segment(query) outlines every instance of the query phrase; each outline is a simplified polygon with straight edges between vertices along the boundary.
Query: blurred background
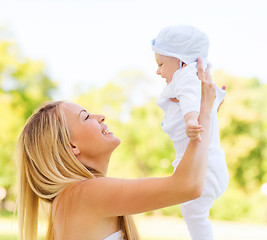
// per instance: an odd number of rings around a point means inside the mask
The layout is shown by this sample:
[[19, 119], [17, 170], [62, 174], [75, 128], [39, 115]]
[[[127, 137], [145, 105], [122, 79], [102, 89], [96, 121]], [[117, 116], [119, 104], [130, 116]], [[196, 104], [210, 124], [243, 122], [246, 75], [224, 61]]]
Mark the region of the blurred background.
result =
[[[227, 85], [227, 96], [219, 113], [220, 129], [222, 146], [225, 151], [230, 175], [230, 183], [226, 192], [215, 203], [210, 213], [216, 239], [266, 239], [267, 233], [267, 84], [266, 58], [267, 52], [266, 4], [264, 0], [247, 1], [243, 0], [230, 1], [202, 0], [204, 1], [153, 0], [0, 0], [0, 212], [0, 239], [16, 239], [16, 215], [12, 215], [15, 208], [17, 167], [14, 154], [17, 138], [26, 120], [41, 103], [51, 100], [64, 100], [73, 101], [84, 106], [91, 112], [104, 114], [111, 130], [122, 139], [122, 144], [114, 153], [110, 166], [108, 176], [131, 178], [153, 176], [164, 176], [173, 173], [171, 163], [175, 156], [172, 144], [160, 126], [163, 114], [156, 104], [156, 99], [165, 85], [165, 81], [155, 74], [157, 67], [151, 47], [151, 41], [163, 27], [178, 24], [194, 25], [204, 31], [210, 38], [210, 59], [214, 81], [218, 86]], [[136, 216], [136, 221], [143, 239], [190, 239], [180, 213], [179, 205]], [[45, 218], [41, 218], [40, 231], [40, 240], [44, 235]]]

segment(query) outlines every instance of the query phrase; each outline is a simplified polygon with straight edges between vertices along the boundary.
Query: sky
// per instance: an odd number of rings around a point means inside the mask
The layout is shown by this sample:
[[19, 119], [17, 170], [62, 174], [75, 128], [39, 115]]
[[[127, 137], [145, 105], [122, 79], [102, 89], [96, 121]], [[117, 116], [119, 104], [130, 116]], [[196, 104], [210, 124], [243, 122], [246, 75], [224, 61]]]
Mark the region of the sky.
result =
[[184, 1], [176, 0], [27, 0], [0, 0], [0, 26], [5, 27], [10, 33], [9, 37], [18, 43], [23, 55], [35, 60], [41, 60], [45, 62], [48, 75], [59, 84], [60, 90], [56, 99], [70, 99], [77, 84], [85, 90], [93, 85], [102, 85], [118, 76], [122, 70], [135, 69], [142, 71], [148, 78], [155, 79], [155, 85], [159, 90], [164, 82], [155, 72], [157, 67], [151, 47], [151, 42], [157, 35], [161, 29], [169, 25], [184, 24], [192, 25], [204, 31], [210, 37], [210, 44], [209, 59], [213, 66], [212, 70], [222, 69], [231, 74], [246, 77], [258, 77], [262, 82], [267, 83], [266, 59], [267, 53], [267, 5], [265, 0], [256, 0], [252, 1], [244, 0], [188, 0]]

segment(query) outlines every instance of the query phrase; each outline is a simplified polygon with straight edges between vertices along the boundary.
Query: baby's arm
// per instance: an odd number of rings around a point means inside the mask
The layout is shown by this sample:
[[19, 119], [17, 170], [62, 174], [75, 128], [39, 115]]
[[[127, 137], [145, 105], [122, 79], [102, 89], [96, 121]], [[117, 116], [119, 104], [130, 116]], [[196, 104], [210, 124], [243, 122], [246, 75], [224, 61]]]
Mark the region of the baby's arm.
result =
[[186, 134], [189, 138], [193, 140], [197, 140], [201, 142], [200, 134], [203, 130], [202, 126], [198, 124], [198, 120], [200, 108], [201, 94], [201, 83], [198, 78], [196, 72], [196, 66], [193, 64], [191, 64], [181, 71], [177, 72], [173, 77], [173, 84], [175, 92], [179, 100], [179, 102], [185, 122], [185, 130]]
[[197, 112], [188, 112], [184, 117], [186, 125], [186, 133], [189, 138], [193, 140], [199, 140], [197, 141], [201, 142], [201, 138], [200, 133], [204, 131], [204, 130], [202, 126], [203, 125], [199, 125], [198, 122], [199, 113]]

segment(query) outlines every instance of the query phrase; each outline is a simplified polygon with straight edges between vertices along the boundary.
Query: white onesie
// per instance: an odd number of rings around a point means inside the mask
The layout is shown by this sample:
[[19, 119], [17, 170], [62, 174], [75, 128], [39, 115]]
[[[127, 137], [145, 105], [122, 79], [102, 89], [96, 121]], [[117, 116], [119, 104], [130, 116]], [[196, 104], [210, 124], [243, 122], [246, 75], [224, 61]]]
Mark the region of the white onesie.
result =
[[[208, 219], [209, 214], [209, 210], [212, 206], [214, 201], [225, 191], [228, 185], [229, 177], [224, 152], [220, 145], [220, 138], [217, 113], [218, 106], [222, 101], [226, 93], [216, 85], [216, 98], [211, 112], [210, 133], [209, 153], [208, 160], [208, 165], [204, 189], [203, 193], [200, 198], [181, 204], [181, 211], [190, 233], [193, 240], [209, 240], [213, 239], [212, 227]], [[172, 81], [164, 88], [160, 97], [157, 101], [157, 105], [162, 108], [165, 113], [161, 124], [164, 132], [168, 134], [170, 138], [173, 142], [176, 153], [176, 157], [172, 164], [175, 169], [180, 163], [189, 141], [185, 131], [185, 123], [184, 116], [190, 112], [200, 112], [201, 94], [201, 82], [197, 76], [197, 64], [194, 62], [176, 71], [173, 76]], [[176, 98], [180, 101], [177, 103], [172, 102], [168, 99], [177, 97]]]

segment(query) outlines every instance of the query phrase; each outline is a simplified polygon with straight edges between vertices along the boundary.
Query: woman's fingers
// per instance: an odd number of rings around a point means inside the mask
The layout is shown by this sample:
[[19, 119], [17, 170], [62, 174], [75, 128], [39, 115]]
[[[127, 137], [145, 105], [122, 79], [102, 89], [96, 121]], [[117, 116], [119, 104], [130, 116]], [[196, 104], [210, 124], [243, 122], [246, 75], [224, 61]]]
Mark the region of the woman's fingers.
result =
[[209, 64], [205, 70], [205, 80], [209, 82], [212, 82], [212, 80], [210, 72], [210, 66]]
[[205, 73], [203, 69], [203, 64], [201, 59], [199, 58], [198, 57], [197, 64], [197, 70], [198, 78], [202, 81], [207, 80], [205, 81], [212, 82], [212, 80], [210, 72], [210, 67], [211, 67], [209, 64], [205, 70]]
[[199, 58], [198, 57], [197, 64], [197, 73], [198, 77], [202, 82], [204, 79], [204, 73], [203, 69], [202, 60]]

